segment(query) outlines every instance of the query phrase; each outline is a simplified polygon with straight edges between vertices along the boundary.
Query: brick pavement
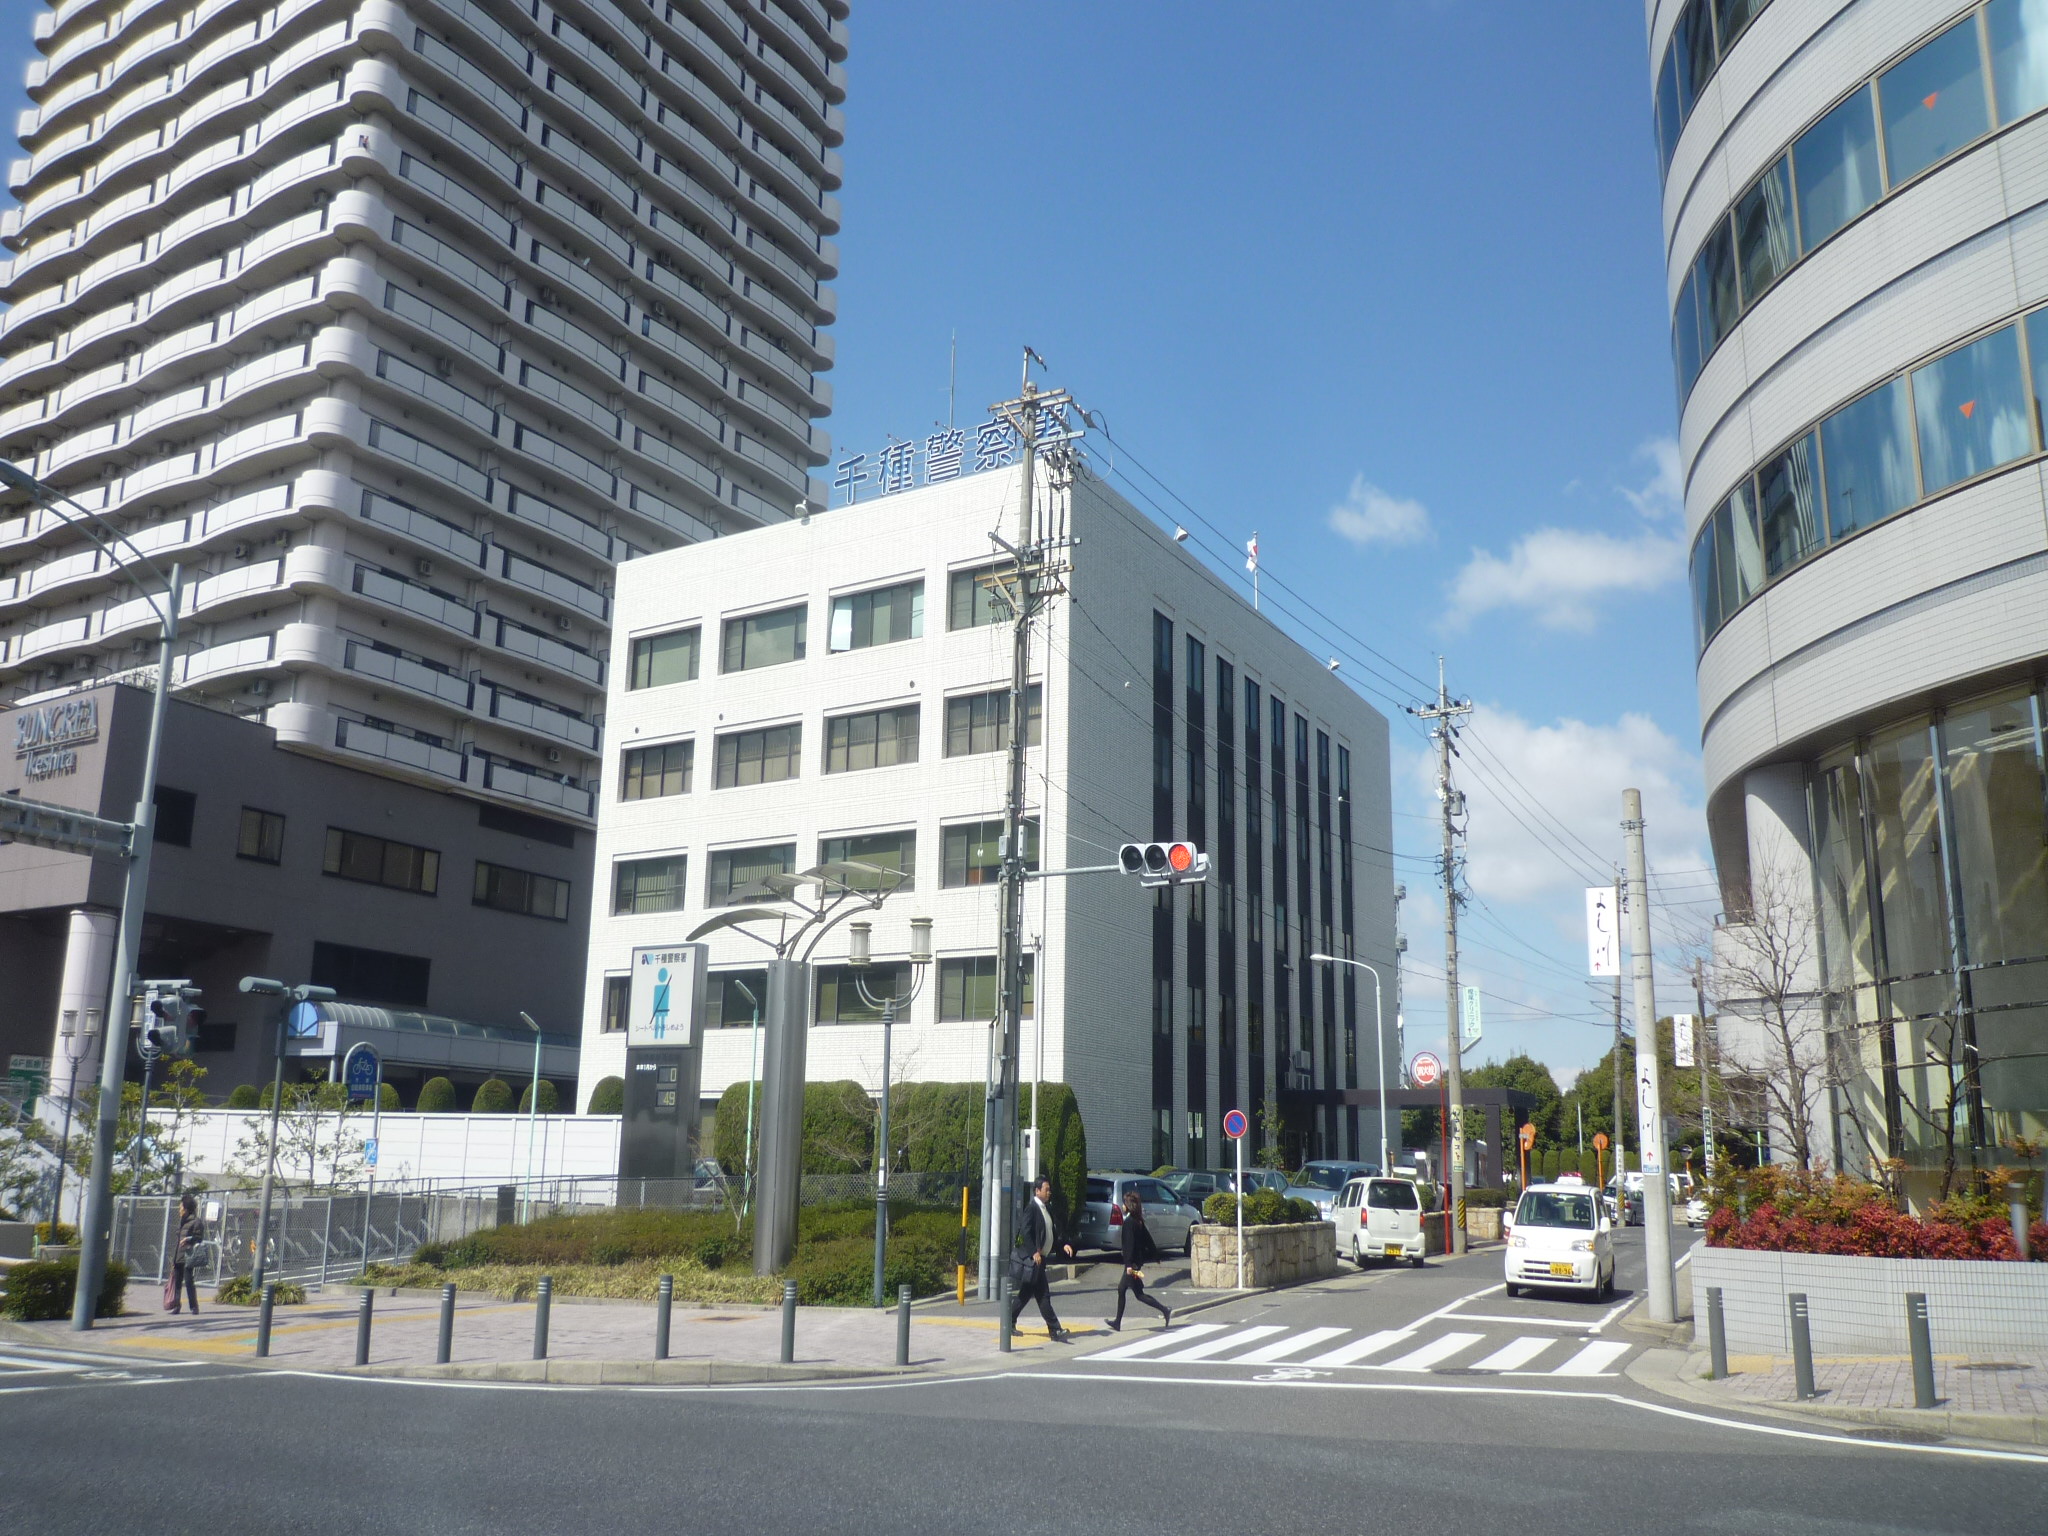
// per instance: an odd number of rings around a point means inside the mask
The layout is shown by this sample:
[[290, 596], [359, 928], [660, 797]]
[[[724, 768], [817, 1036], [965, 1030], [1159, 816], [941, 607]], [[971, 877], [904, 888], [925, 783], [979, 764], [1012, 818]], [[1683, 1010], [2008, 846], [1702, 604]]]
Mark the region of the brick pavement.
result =
[[[2029, 1416], [2048, 1415], [2048, 1354], [2011, 1354], [1996, 1356], [1940, 1356], [1934, 1361], [1938, 1406], [1951, 1412]], [[1817, 1357], [1813, 1364], [1818, 1406], [1862, 1409], [1914, 1408], [1914, 1393], [1910, 1357]], [[1795, 1402], [1794, 1371], [1790, 1357], [1730, 1356], [1728, 1380], [1701, 1384], [1731, 1399], [1757, 1403]]]

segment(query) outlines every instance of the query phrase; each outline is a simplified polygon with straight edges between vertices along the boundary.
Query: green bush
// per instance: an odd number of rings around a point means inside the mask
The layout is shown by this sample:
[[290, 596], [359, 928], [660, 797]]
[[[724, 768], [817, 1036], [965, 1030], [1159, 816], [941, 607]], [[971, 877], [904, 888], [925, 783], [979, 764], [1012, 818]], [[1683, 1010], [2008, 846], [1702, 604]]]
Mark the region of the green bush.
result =
[[488, 1079], [478, 1087], [472, 1101], [471, 1112], [477, 1114], [501, 1114], [510, 1112], [514, 1108], [515, 1096], [509, 1084], [494, 1076]]
[[599, 1080], [592, 1092], [587, 1113], [594, 1115], [623, 1114], [624, 1087], [623, 1078], [616, 1076], [608, 1076]]
[[1467, 1208], [1503, 1208], [1513, 1200], [1513, 1192], [1503, 1187], [1468, 1187], [1465, 1193]]
[[[237, 1275], [225, 1281], [215, 1290], [215, 1301], [230, 1305], [259, 1305], [261, 1300], [261, 1294], [250, 1275]], [[273, 1305], [297, 1305], [306, 1302], [306, 1293], [302, 1285], [287, 1281], [274, 1282]]]
[[[1076, 1231], [1085, 1196], [1088, 1164], [1085, 1131], [1074, 1091], [1064, 1083], [1040, 1082], [1037, 1091], [1037, 1118], [1038, 1168], [1053, 1180], [1051, 1204], [1056, 1223], [1063, 1231]], [[1030, 1090], [1026, 1087], [1024, 1103], [1028, 1107]]]
[[[1245, 1225], [1276, 1225], [1309, 1223], [1326, 1219], [1313, 1203], [1297, 1197], [1288, 1197], [1275, 1190], [1261, 1189], [1244, 1198], [1243, 1217]], [[1203, 1221], [1213, 1224], [1235, 1225], [1238, 1218], [1238, 1196], [1228, 1191], [1216, 1191], [1203, 1204]]]
[[236, 1110], [249, 1110], [259, 1107], [259, 1091], [254, 1084], [242, 1084], [234, 1088], [228, 1096], [225, 1107]]
[[[78, 1263], [75, 1258], [58, 1261], [35, 1261], [16, 1264], [0, 1275], [0, 1315], [23, 1321], [57, 1320], [70, 1317], [78, 1283]], [[95, 1316], [103, 1318], [121, 1316], [129, 1272], [127, 1265], [110, 1260], [96, 1301]]]
[[[858, 1174], [872, 1169], [874, 1134], [874, 1103], [857, 1083], [845, 1080], [805, 1084], [802, 1171], [807, 1174]], [[712, 1151], [729, 1177], [743, 1173], [746, 1157], [748, 1083], [743, 1080], [729, 1086], [718, 1105]], [[754, 1132], [758, 1148], [761, 1108], [758, 1082], [755, 1086]]]
[[[559, 1102], [558, 1090], [550, 1080], [540, 1079], [538, 1114], [551, 1115], [557, 1113]], [[535, 1095], [534, 1083], [530, 1078], [520, 1094], [517, 1108], [519, 1113], [528, 1113], [533, 1110]]]
[[[873, 1262], [872, 1227], [866, 1241], [852, 1238], [819, 1244], [800, 1244], [798, 1254], [785, 1273], [785, 1278], [797, 1281], [800, 1304], [858, 1305], [872, 1302]], [[952, 1253], [928, 1238], [893, 1236], [884, 1269], [884, 1298], [893, 1302], [900, 1285], [910, 1284], [914, 1296], [931, 1294], [940, 1289], [952, 1266]]]
[[444, 1076], [436, 1076], [426, 1080], [422, 1086], [414, 1110], [419, 1113], [446, 1113], [455, 1109], [456, 1095], [452, 1082]]
[[402, 1107], [400, 1097], [395, 1086], [389, 1083], [381, 1083], [379, 1087], [378, 1106], [383, 1112], [399, 1112]]
[[77, 1242], [77, 1229], [73, 1224], [58, 1223], [56, 1227], [56, 1235], [52, 1237], [51, 1224], [47, 1221], [37, 1223], [35, 1227], [35, 1238], [38, 1243], [46, 1244], [67, 1245]]

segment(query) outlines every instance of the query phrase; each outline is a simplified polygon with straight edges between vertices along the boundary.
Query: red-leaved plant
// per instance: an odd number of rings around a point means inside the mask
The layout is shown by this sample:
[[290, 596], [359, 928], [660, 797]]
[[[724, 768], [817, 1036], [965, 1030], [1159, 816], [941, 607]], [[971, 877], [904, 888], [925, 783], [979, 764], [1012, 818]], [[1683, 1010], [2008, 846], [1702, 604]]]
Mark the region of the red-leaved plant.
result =
[[[1994, 1260], [2019, 1260], [2007, 1212], [1986, 1195], [1952, 1196], [1922, 1218], [1898, 1210], [1878, 1187], [1853, 1179], [1765, 1167], [1725, 1178], [1717, 1185], [1705, 1235], [1711, 1247], [1875, 1257]], [[2048, 1220], [2033, 1222], [2029, 1235], [2030, 1257], [2048, 1261]]]

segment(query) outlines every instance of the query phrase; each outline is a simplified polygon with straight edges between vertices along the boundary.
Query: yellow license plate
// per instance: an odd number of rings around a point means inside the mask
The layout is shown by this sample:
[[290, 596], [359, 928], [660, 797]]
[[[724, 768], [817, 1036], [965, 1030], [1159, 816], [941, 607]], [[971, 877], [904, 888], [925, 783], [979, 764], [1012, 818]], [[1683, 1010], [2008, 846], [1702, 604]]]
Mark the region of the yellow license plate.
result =
[[1568, 1262], [1552, 1262], [1549, 1267], [1551, 1276], [1572, 1277], [1575, 1272], [1574, 1264]]

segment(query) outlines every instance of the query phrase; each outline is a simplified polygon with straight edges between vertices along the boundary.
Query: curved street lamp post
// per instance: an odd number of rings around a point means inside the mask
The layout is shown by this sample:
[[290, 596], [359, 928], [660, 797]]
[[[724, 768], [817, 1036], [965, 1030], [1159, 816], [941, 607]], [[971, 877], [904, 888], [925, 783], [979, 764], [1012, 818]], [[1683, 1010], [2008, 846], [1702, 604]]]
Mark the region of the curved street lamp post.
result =
[[1313, 953], [1310, 961], [1350, 966], [1368, 971], [1373, 977], [1375, 1000], [1375, 1031], [1378, 1065], [1380, 1172], [1385, 1175], [1390, 1169], [1387, 1132], [1387, 1084], [1384, 1049], [1384, 1029], [1380, 972], [1369, 962], [1321, 953]]
[[865, 974], [871, 966], [871, 923], [863, 918], [849, 924], [849, 965], [854, 971], [857, 990], [868, 1007], [881, 1009], [882, 1041], [881, 1083], [876, 1168], [876, 1216], [873, 1279], [873, 1306], [884, 1306], [884, 1271], [888, 1225], [888, 1185], [890, 1170], [889, 1112], [890, 1108], [892, 1028], [898, 1008], [907, 1008], [921, 990], [932, 957], [931, 944], [932, 919], [916, 916], [910, 920], [911, 941], [908, 959], [912, 978], [906, 991], [877, 998], [868, 987]]

